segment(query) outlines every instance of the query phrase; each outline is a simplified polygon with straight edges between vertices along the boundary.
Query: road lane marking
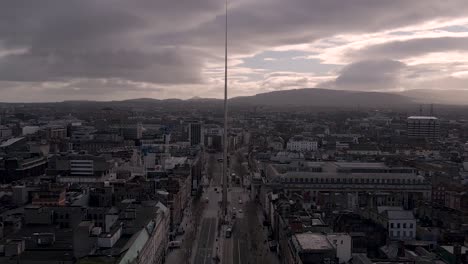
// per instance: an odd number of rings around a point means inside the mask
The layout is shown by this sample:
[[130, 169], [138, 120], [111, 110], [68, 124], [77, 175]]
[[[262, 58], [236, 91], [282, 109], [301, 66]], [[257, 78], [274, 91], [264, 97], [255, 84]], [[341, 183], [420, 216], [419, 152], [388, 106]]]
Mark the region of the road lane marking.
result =
[[[208, 234], [205, 247], [208, 250], [206, 251], [211, 250], [207, 247], [210, 245], [208, 245], [209, 243], [212, 226], [212, 222], [210, 218], [209, 220], [209, 225]], [[205, 263], [207, 258], [208, 258], [208, 252], [207, 252], [204, 257], [203, 263]]]
[[239, 240], [237, 241], [238, 247], [238, 252], [239, 264], [243, 263], [242, 262], [240, 253], [240, 249]]

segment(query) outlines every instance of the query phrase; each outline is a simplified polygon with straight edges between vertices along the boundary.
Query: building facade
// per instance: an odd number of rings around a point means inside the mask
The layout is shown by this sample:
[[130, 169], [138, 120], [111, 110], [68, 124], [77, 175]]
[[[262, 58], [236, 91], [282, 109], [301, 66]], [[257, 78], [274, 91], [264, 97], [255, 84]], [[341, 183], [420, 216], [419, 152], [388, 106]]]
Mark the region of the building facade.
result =
[[203, 125], [201, 122], [192, 122], [194, 123], [189, 123], [189, 141], [191, 146], [198, 145], [202, 145], [204, 144], [204, 140]]
[[407, 120], [407, 133], [409, 138], [430, 139], [435, 139], [439, 138], [440, 134], [440, 122], [438, 118], [430, 116], [410, 116]]
[[318, 145], [317, 141], [315, 141], [303, 138], [293, 137], [288, 142], [286, 148], [290, 151], [297, 151], [301, 152], [310, 151], [316, 151], [318, 147]]

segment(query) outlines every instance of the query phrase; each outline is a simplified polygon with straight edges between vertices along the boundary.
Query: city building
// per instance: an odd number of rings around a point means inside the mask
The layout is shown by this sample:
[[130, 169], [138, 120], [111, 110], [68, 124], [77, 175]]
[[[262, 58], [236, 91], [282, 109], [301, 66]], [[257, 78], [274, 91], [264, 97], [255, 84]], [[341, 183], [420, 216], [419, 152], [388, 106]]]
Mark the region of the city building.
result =
[[66, 190], [64, 186], [62, 185], [45, 184], [47, 185], [40, 186], [39, 190], [32, 191], [31, 193], [32, 201], [32, 205], [45, 206], [64, 206], [66, 201]]
[[9, 155], [2, 157], [0, 155], [0, 182], [5, 183], [9, 183], [13, 181], [20, 180], [28, 178], [32, 178], [44, 175], [47, 167], [47, 160], [44, 156], [27, 153], [16, 153], [17, 155], [13, 156]]
[[114, 167], [111, 161], [106, 159], [105, 157], [85, 154], [56, 154], [49, 158], [48, 165], [46, 173], [47, 175], [56, 177], [59, 182], [79, 183], [83, 184], [101, 182], [108, 179], [112, 176], [111, 173]]
[[425, 139], [429, 139], [431, 140], [439, 138], [440, 134], [440, 122], [438, 118], [431, 116], [411, 116], [407, 118], [407, 134], [409, 138]]
[[203, 124], [200, 122], [190, 122], [188, 126], [189, 140], [191, 146], [198, 145], [204, 145], [204, 133]]
[[399, 210], [387, 210], [385, 214], [387, 220], [388, 234], [390, 239], [397, 240], [412, 240], [416, 238], [416, 219], [411, 211]]
[[12, 137], [13, 134], [11, 129], [8, 127], [0, 125], [0, 140], [4, 140], [9, 138]]
[[124, 139], [135, 140], [141, 139], [142, 138], [143, 130], [142, 124], [139, 122], [135, 123], [123, 124], [122, 123], [119, 127], [120, 132]]
[[33, 134], [39, 131], [40, 127], [38, 126], [24, 126], [22, 129], [22, 135], [25, 136], [23, 135], [28, 135]]
[[336, 256], [338, 259], [338, 263], [347, 263], [351, 260], [352, 256], [352, 239], [350, 235], [346, 233], [327, 233], [326, 236], [328, 240], [333, 246], [336, 250]]
[[333, 264], [338, 263], [336, 252], [336, 250], [326, 237], [328, 236], [318, 233], [314, 233], [308, 232], [293, 235], [290, 242], [291, 250], [291, 259], [287, 259], [286, 263], [314, 264], [319, 263], [328, 263]]
[[419, 201], [431, 201], [432, 186], [425, 178], [417, 174], [415, 169], [410, 167], [392, 166], [377, 162], [370, 163], [362, 162], [310, 162], [301, 161], [288, 164], [266, 164], [264, 172], [269, 182], [269, 189], [283, 189], [287, 195], [298, 194], [304, 196], [307, 202], [323, 209], [347, 209], [352, 210], [359, 207], [365, 206], [398, 205], [407, 208], [415, 208]]
[[63, 139], [67, 137], [67, 131], [66, 127], [62, 126], [49, 126], [45, 128], [46, 134], [47, 139]]
[[318, 145], [317, 141], [298, 136], [294, 136], [296, 137], [291, 138], [287, 143], [286, 149], [290, 151], [306, 152], [307, 151], [316, 151], [318, 147]]

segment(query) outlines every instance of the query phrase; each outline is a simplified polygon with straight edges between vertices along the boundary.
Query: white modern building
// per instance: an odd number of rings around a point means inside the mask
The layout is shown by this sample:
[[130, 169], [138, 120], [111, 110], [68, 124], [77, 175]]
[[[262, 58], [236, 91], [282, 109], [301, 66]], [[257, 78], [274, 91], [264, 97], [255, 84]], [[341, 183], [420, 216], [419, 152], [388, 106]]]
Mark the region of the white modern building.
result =
[[351, 260], [352, 256], [352, 240], [350, 235], [346, 233], [327, 233], [326, 236], [328, 240], [333, 246], [336, 250], [336, 255], [338, 259], [340, 264], [343, 263], [347, 263]]
[[26, 126], [22, 128], [22, 135], [26, 135], [33, 134], [39, 131], [40, 127], [38, 126]]
[[395, 240], [412, 240], [416, 238], [416, 220], [414, 216], [412, 211], [402, 210], [390, 210], [386, 211], [388, 235], [390, 239]]
[[316, 151], [318, 147], [318, 145], [317, 141], [296, 136], [296, 137], [291, 138], [288, 142], [286, 148], [290, 151], [296, 151], [300, 152], [311, 151]]

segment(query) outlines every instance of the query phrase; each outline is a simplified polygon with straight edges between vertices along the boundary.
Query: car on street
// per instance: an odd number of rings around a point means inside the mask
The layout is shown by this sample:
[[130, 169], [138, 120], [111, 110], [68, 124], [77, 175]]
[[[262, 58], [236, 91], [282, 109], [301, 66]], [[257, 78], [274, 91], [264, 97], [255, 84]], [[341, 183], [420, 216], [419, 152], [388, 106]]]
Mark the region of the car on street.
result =
[[226, 230], [225, 236], [226, 238], [230, 238], [232, 234], [232, 228], [230, 227], [229, 226]]
[[241, 209], [240, 208], [238, 212], [240, 213], [243, 213], [243, 210]]
[[239, 199], [238, 202], [239, 204], [243, 204], [243, 203], [242, 199]]
[[168, 246], [170, 249], [175, 248], [180, 248], [182, 243], [180, 242], [182, 241], [170, 241], [168, 244]]

